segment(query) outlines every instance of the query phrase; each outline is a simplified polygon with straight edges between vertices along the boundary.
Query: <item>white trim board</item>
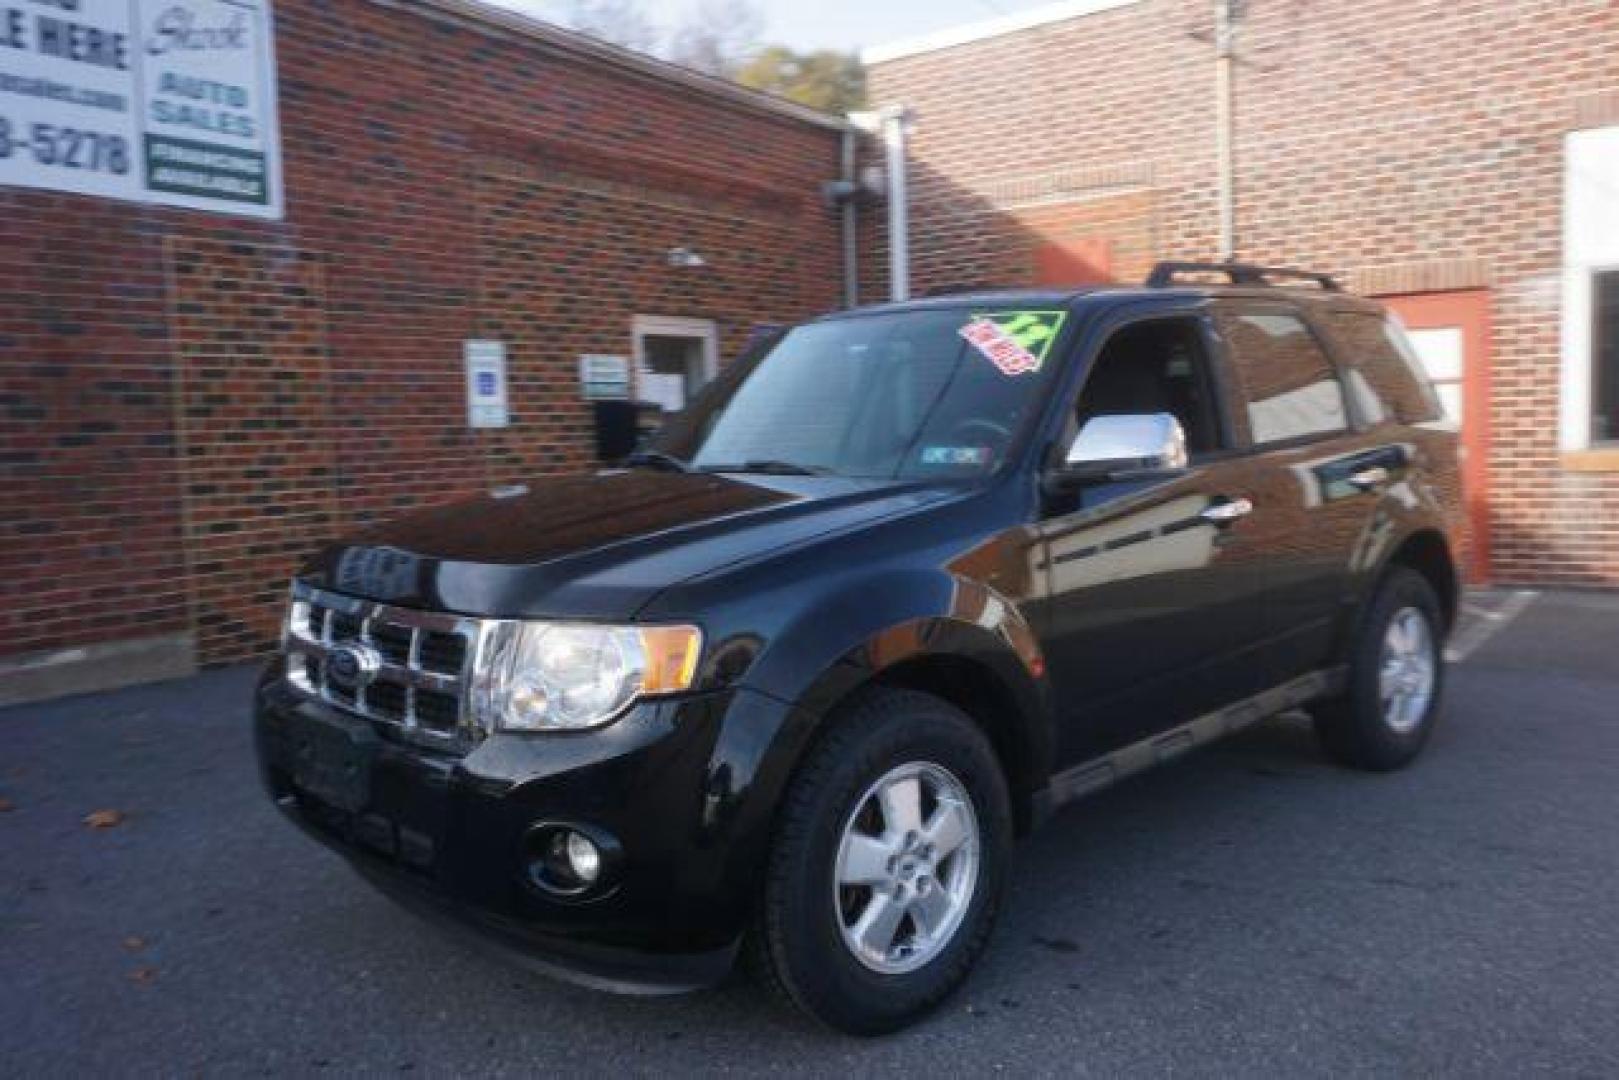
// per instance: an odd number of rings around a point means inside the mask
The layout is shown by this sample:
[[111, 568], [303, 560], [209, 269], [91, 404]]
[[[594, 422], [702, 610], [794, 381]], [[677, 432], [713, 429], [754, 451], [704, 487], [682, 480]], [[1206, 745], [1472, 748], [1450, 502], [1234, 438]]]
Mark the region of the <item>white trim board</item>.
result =
[[887, 44], [872, 46], [862, 49], [861, 58], [866, 65], [874, 65], [894, 60], [972, 43], [1049, 24], [1137, 4], [1145, 0], [1061, 0], [1063, 1], [991, 19], [980, 20], [924, 35]]

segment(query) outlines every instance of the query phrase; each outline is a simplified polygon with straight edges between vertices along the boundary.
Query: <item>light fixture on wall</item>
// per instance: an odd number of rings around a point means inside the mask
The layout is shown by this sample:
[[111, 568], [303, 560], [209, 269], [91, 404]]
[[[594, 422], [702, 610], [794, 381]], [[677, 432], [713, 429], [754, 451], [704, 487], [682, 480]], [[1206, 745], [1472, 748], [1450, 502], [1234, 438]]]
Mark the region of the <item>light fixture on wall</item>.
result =
[[692, 249], [685, 247], [675, 247], [668, 250], [666, 257], [669, 267], [692, 269], [705, 267], [707, 263], [703, 256]]

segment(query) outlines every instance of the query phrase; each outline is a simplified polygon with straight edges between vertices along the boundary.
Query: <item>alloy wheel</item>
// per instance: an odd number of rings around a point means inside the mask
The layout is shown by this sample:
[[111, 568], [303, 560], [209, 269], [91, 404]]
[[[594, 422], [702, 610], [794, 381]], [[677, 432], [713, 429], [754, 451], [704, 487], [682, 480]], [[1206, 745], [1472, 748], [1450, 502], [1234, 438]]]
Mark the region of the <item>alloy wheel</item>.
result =
[[1434, 636], [1425, 613], [1414, 607], [1405, 607], [1396, 612], [1385, 631], [1379, 674], [1379, 691], [1384, 721], [1390, 729], [1401, 735], [1408, 734], [1419, 726], [1427, 714], [1434, 693], [1438, 661]]
[[845, 945], [864, 966], [883, 974], [900, 974], [917, 970], [939, 956], [960, 929], [972, 901], [979, 874], [981, 847], [977, 817], [964, 784], [948, 770], [933, 763], [915, 762], [896, 767], [872, 784], [856, 803], [844, 826], [835, 866], [834, 895], [835, 912]]

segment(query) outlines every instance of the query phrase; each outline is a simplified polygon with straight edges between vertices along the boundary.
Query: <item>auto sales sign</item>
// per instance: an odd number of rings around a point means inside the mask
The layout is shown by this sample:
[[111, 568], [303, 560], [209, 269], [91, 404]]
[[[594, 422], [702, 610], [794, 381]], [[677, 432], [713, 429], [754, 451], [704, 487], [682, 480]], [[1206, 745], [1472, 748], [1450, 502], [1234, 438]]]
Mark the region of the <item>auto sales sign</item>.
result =
[[282, 195], [270, 0], [0, 0], [0, 184], [77, 193], [274, 219], [282, 216]]

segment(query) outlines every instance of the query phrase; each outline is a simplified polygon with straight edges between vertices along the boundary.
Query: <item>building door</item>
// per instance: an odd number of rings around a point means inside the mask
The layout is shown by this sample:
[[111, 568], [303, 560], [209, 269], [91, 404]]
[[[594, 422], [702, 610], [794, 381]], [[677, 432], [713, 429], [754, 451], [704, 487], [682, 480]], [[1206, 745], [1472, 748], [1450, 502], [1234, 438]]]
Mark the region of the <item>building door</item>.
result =
[[718, 341], [716, 324], [709, 320], [655, 316], [637, 316], [634, 321], [634, 353], [636, 364], [637, 396], [641, 401], [661, 406], [665, 412], [679, 411], [715, 376], [718, 365]]
[[1447, 417], [1460, 425], [1462, 444], [1463, 501], [1468, 513], [1469, 536], [1463, 571], [1471, 582], [1480, 583], [1488, 580], [1490, 524], [1488, 496], [1490, 300], [1488, 290], [1476, 289], [1380, 297], [1402, 320], [1447, 413]]

